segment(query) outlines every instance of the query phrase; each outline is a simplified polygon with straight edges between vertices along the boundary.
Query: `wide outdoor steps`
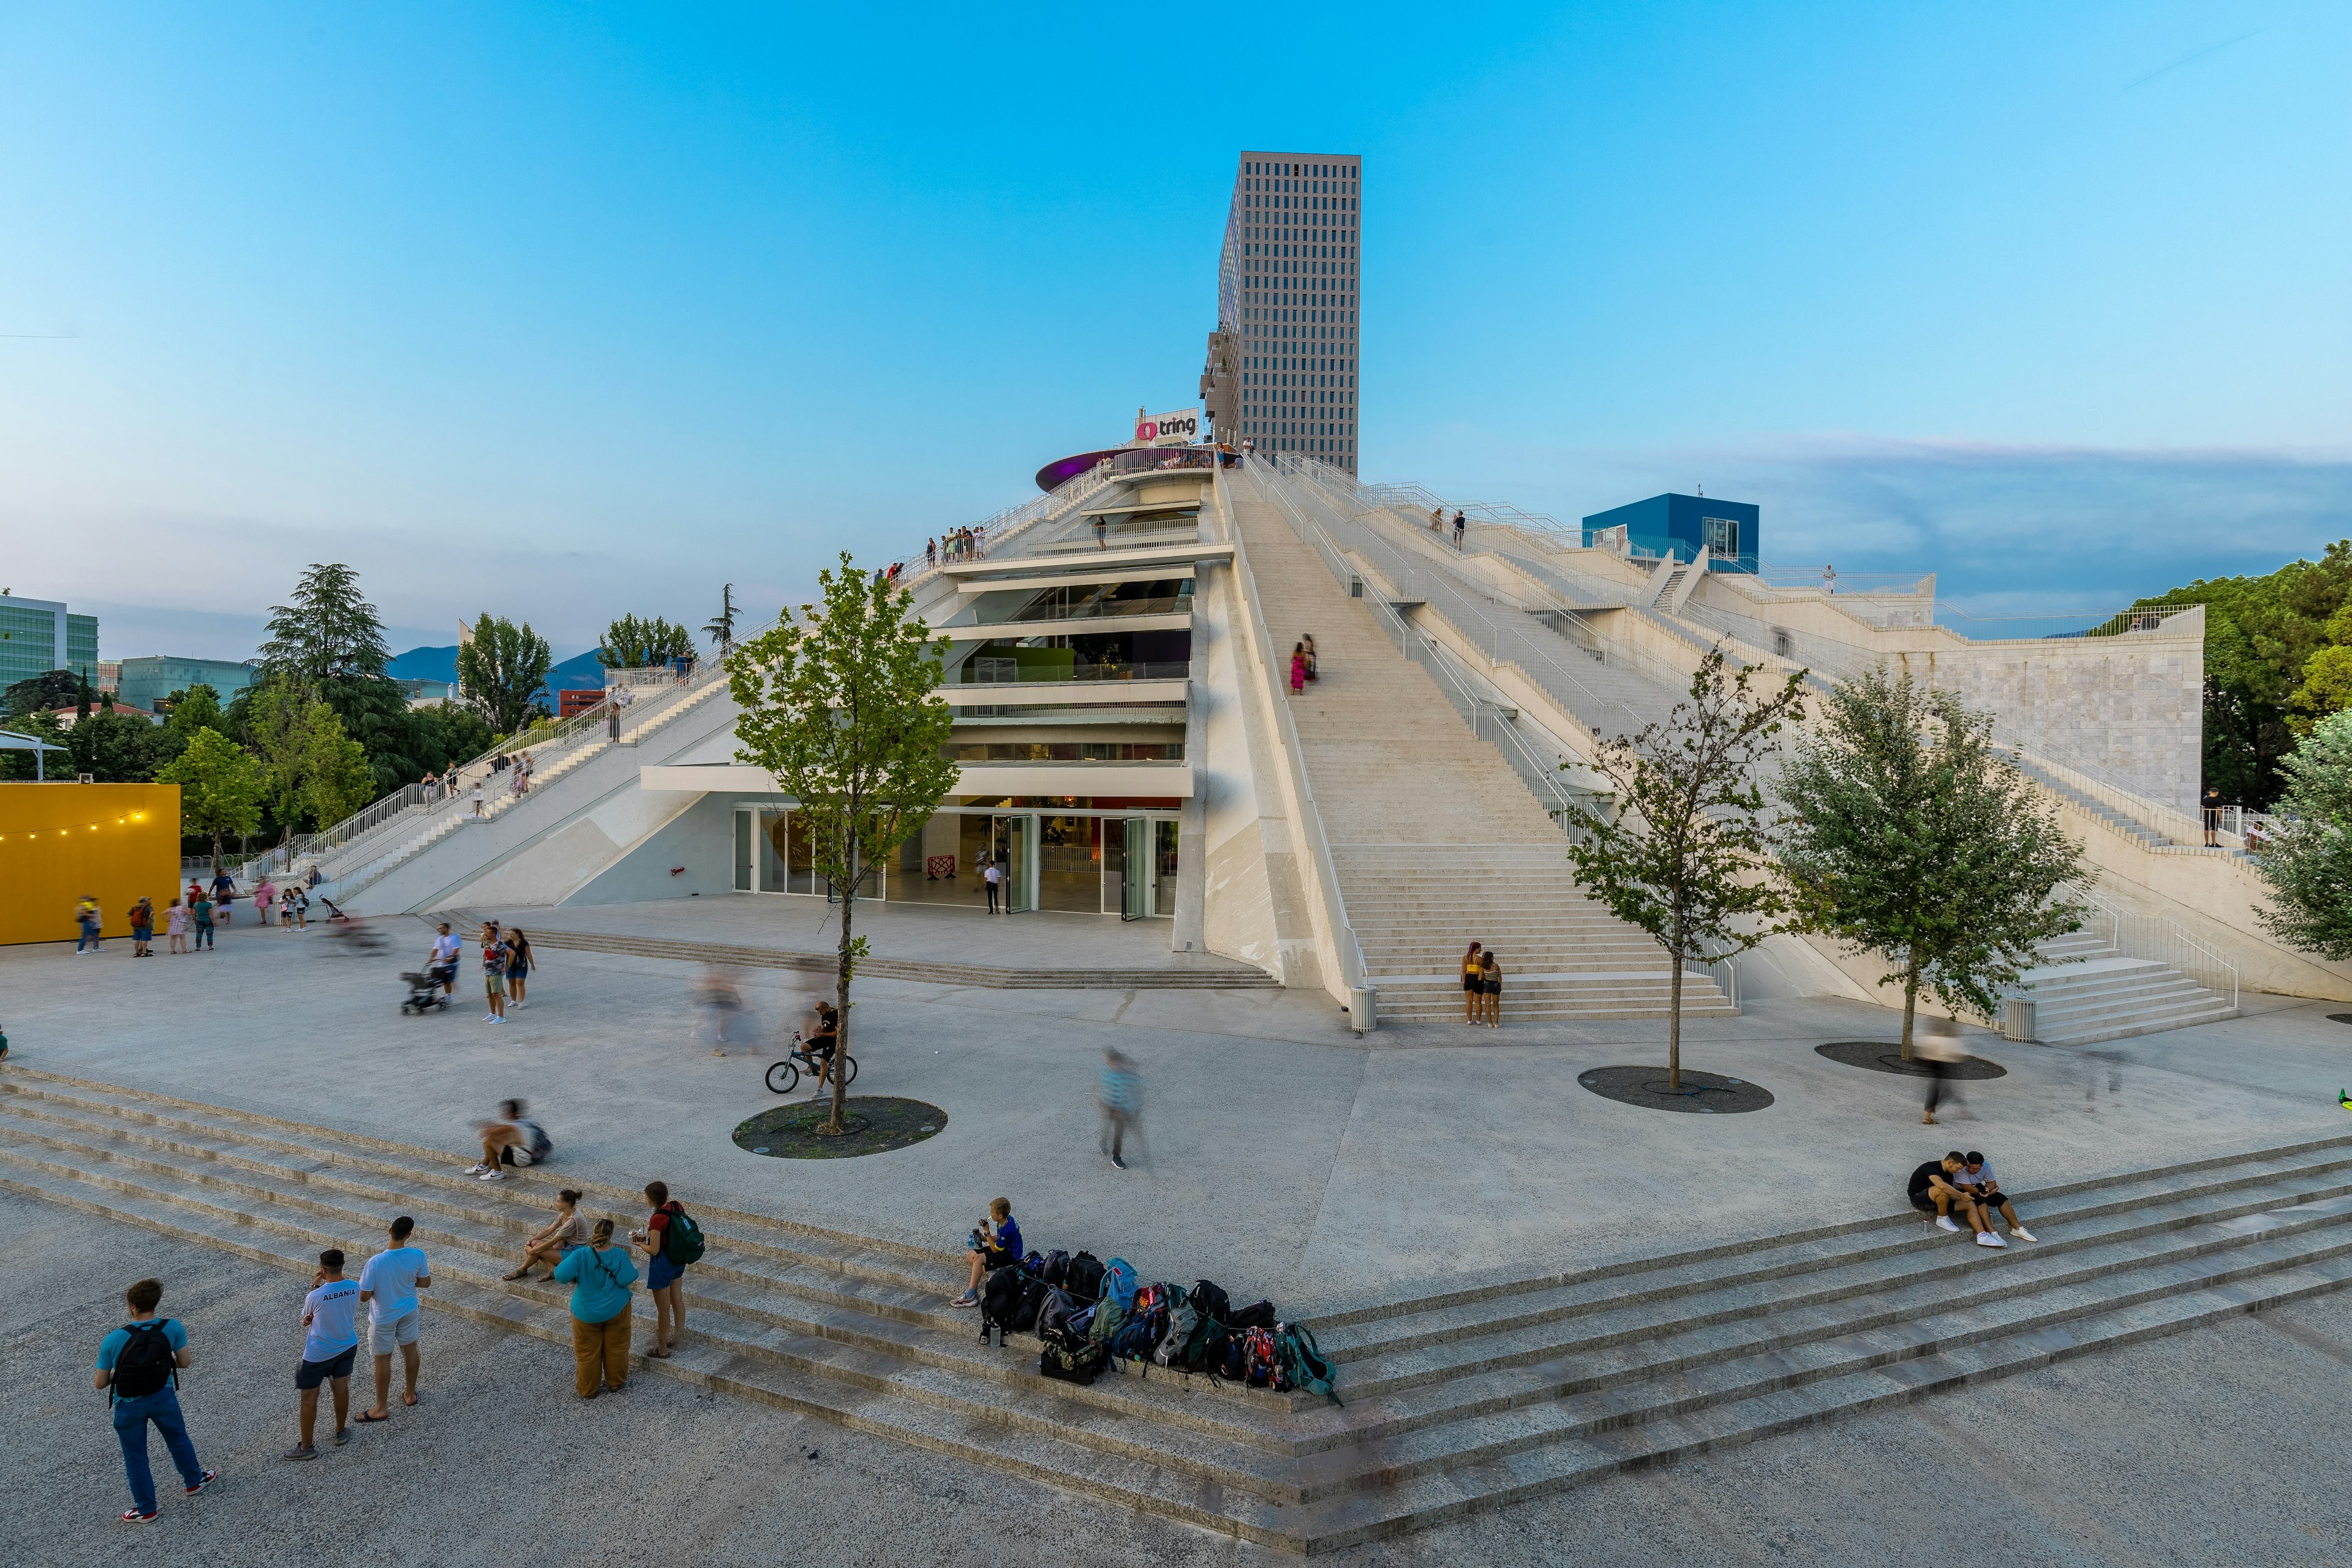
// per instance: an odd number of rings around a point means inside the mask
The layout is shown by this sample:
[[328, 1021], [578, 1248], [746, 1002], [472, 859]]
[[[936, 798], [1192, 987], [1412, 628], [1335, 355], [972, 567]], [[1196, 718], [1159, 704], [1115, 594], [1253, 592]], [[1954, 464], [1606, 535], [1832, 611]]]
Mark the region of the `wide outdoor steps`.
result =
[[[981, 1345], [972, 1315], [947, 1306], [961, 1272], [953, 1257], [699, 1205], [710, 1251], [688, 1275], [688, 1327], [671, 1360], [639, 1366], [1293, 1552], [1319, 1551], [1410, 1530], [1612, 1473], [2336, 1289], [2352, 1279], [2352, 1134], [2034, 1191], [2024, 1215], [2042, 1240], [1990, 1252], [1905, 1213], [1601, 1268], [1328, 1312], [1318, 1331], [1346, 1406], [1174, 1376], [1108, 1375], [1087, 1389], [1037, 1378], [1034, 1340]], [[321, 1244], [372, 1251], [388, 1214], [411, 1213], [435, 1268], [430, 1308], [536, 1335], [557, 1361], [570, 1331], [561, 1290], [499, 1279], [562, 1184], [583, 1189], [589, 1212], [635, 1221], [635, 1194], [552, 1166], [487, 1184], [462, 1176], [459, 1158], [389, 1142], [79, 1080], [0, 1064], [0, 1188], [214, 1245], [302, 1278]], [[1150, 1279], [1151, 1260], [1101, 1237], [1034, 1239], [1129, 1255]], [[1880, 1177], [1893, 1201], [1901, 1173]]]
[[[1071, 968], [1016, 969], [872, 956], [857, 961], [858, 975], [946, 984], [1009, 989], [1278, 989], [1279, 982], [1264, 971], [1238, 963], [1199, 954], [1188, 967]], [[562, 931], [533, 925], [530, 939], [535, 946], [711, 963], [834, 973], [839, 961], [834, 952], [805, 952], [603, 933]], [[465, 910], [434, 910], [427, 922], [448, 920], [462, 927], [480, 924], [484, 916]]]
[[2084, 931], [2043, 942], [2038, 949], [2047, 962], [2021, 975], [2017, 991], [2035, 999], [2035, 1038], [2047, 1045], [2084, 1045], [2226, 1020], [2239, 1016], [2233, 1001], [2201, 985], [2163, 962], [2124, 956], [2098, 935]]

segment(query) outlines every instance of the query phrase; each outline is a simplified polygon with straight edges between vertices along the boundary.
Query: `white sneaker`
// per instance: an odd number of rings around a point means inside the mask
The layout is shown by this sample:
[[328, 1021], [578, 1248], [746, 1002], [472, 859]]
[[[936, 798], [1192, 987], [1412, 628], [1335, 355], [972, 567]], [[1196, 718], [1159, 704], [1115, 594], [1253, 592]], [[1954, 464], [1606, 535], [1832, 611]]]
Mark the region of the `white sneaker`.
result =
[[485, 1182], [505, 1180], [503, 1172], [495, 1168], [487, 1171], [478, 1176], [478, 1180]]
[[486, 1013], [481, 1021], [489, 1022], [494, 1022], [498, 1021], [497, 1016], [493, 1014]]
[[1934, 1222], [1937, 1227], [1947, 1232], [1957, 1232], [1960, 1227], [1948, 1215], [1938, 1215]]
[[2006, 1245], [2000, 1237], [1990, 1232], [1983, 1232], [1977, 1235], [1975, 1239], [1978, 1246], [1993, 1248], [2004, 1248]]
[[478, 1177], [492, 1169], [488, 1164], [481, 1163], [478, 1163], [467, 1168], [463, 1173]]
[[2021, 1226], [2016, 1226], [2010, 1229], [2009, 1234], [2011, 1237], [2031, 1243], [2037, 1241], [2036, 1237]]

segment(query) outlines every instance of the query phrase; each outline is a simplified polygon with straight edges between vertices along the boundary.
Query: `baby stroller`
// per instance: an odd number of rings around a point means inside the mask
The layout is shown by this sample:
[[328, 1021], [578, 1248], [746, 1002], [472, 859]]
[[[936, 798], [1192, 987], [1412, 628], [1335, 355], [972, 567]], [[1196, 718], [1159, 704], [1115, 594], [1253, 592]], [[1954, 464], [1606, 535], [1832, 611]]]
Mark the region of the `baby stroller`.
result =
[[409, 994], [401, 1008], [404, 1015], [420, 1015], [427, 1010], [446, 1008], [450, 999], [443, 988], [450, 972], [441, 969], [432, 969], [423, 972], [403, 972], [400, 977], [409, 988]]

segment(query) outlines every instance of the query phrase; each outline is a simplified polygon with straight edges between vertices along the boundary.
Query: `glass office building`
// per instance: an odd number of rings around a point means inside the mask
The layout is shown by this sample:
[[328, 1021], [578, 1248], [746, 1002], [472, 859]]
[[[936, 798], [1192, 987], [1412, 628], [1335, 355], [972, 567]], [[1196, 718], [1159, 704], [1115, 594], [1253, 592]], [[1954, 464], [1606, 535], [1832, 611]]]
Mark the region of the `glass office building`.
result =
[[1360, 156], [1250, 152], [1241, 155], [1220, 260], [1218, 330], [1236, 345], [1237, 429], [1219, 432], [1220, 438], [1248, 442], [1255, 450], [1306, 454], [1353, 473], [1357, 470], [1360, 316]]
[[66, 604], [0, 595], [0, 689], [60, 668], [68, 669], [96, 684], [99, 679], [98, 623], [94, 616], [69, 614]]

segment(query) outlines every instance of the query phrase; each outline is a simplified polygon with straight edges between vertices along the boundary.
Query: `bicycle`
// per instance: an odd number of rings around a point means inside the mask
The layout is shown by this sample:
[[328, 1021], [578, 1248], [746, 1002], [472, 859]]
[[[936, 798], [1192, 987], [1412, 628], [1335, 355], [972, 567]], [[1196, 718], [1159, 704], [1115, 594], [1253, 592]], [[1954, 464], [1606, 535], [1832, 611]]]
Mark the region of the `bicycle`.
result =
[[[778, 1095], [789, 1095], [796, 1089], [803, 1068], [814, 1077], [819, 1069], [819, 1062], [808, 1054], [806, 1043], [797, 1030], [793, 1037], [793, 1047], [785, 1058], [772, 1065], [767, 1070], [765, 1078], [766, 1087]], [[836, 1051], [833, 1058], [844, 1088], [853, 1084], [857, 1075], [856, 1058]]]

